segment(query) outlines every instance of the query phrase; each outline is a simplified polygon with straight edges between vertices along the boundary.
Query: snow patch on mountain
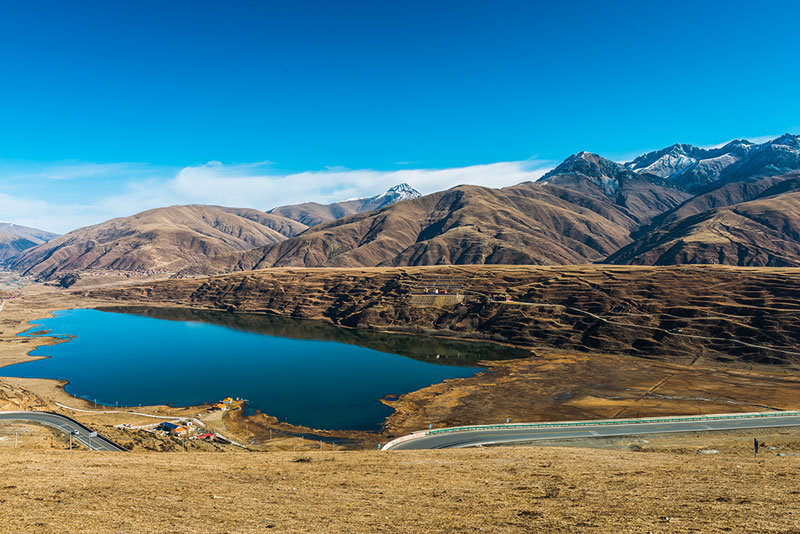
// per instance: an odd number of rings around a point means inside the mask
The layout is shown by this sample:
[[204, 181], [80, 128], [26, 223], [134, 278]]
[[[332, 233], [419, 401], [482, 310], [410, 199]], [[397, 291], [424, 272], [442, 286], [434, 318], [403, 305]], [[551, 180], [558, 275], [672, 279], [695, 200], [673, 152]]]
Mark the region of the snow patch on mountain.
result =
[[567, 177], [578, 175], [584, 177], [599, 187], [609, 196], [613, 196], [620, 189], [621, 180], [634, 174], [623, 166], [596, 154], [583, 151], [571, 156], [543, 177], [541, 181], [556, 183], [563, 180]]
[[627, 168], [636, 173], [656, 175], [682, 189], [691, 190], [698, 190], [720, 181], [728, 181], [761, 174], [768, 174], [796, 169], [800, 168], [800, 137], [789, 133], [762, 144], [755, 144], [745, 140], [734, 140], [721, 147], [715, 148], [702, 148], [685, 144], [676, 144], [664, 149], [647, 153], [625, 164]]

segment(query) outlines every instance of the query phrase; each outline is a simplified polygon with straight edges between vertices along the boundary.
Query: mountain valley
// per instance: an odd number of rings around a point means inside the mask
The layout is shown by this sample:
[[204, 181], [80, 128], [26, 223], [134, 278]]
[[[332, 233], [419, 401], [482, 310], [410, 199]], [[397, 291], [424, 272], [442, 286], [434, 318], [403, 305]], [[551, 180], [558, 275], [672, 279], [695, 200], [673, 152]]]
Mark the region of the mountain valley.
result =
[[800, 266], [800, 247], [797, 236], [797, 194], [800, 189], [800, 136], [787, 134], [759, 145], [738, 139], [716, 149], [677, 144], [621, 164], [585, 151], [569, 157], [539, 180], [499, 189], [464, 185], [424, 196], [405, 183], [376, 196], [324, 205], [311, 202], [274, 208], [268, 211], [196, 205], [161, 208], [79, 229], [57, 238], [54, 234], [0, 231], [0, 259], [12, 270], [52, 281], [67, 274], [90, 271], [133, 272], [185, 277], [278, 267], [353, 267], [505, 264], [520, 265], [569, 265], [607, 262], [638, 265], [723, 264], [745, 266]]

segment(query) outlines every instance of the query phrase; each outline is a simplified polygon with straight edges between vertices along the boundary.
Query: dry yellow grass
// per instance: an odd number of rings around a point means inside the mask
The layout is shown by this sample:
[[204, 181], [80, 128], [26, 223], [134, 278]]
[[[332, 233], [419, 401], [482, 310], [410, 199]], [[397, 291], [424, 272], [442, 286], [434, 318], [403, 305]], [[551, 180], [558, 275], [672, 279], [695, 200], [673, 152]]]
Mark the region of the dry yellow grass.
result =
[[0, 518], [5, 532], [316, 532], [324, 533], [485, 532], [519, 533], [528, 532], [800, 532], [800, 457], [771, 457], [755, 460], [745, 455], [712, 456], [578, 449], [519, 448], [388, 453], [377, 452], [221, 454], [198, 453], [128, 454], [11, 451], [0, 454]]
[[450, 380], [415, 391], [387, 403], [396, 410], [386, 421], [387, 433], [400, 435], [432, 425], [439, 426], [469, 425], [475, 422], [498, 423], [509, 417], [516, 422], [529, 421], [600, 419], [646, 416], [685, 415], [800, 409], [800, 376], [782, 369], [759, 366], [754, 369], [705, 365], [684, 365], [627, 356], [573, 353], [564, 351], [543, 351], [538, 357], [521, 360], [487, 363], [488, 372], [471, 377]]
[[0, 448], [8, 453], [17, 449], [64, 449], [69, 447], [68, 437], [57, 431], [52, 430], [46, 427], [32, 424], [19, 424], [0, 421]]
[[[20, 449], [0, 448], [0, 530], [11, 532], [394, 532], [600, 532], [800, 532], [800, 442], [795, 431], [753, 432], [781, 448], [752, 459], [750, 433], [637, 438], [605, 441], [606, 449], [521, 447], [517, 448], [381, 453], [373, 451], [345, 452], [286, 452], [213, 454], [209, 452], [112, 454], [38, 449], [34, 442]], [[502, 405], [503, 409], [530, 403], [530, 395], [551, 399], [551, 409], [578, 410], [597, 416], [624, 409], [664, 410], [666, 399], [643, 396], [656, 383], [660, 394], [675, 396], [712, 389], [719, 398], [742, 401], [740, 390], [750, 391], [755, 400], [788, 406], [797, 400], [794, 374], [736, 367], [718, 368], [570, 353], [508, 364], [502, 372], [455, 387], [458, 382], [434, 386], [451, 390], [435, 402], [420, 392], [407, 397], [408, 406], [419, 400], [420, 407], [400, 413], [405, 418], [397, 428], [411, 427], [439, 412], [450, 418], [483, 416], [488, 400], [521, 399]], [[0, 316], [0, 365], [27, 359], [25, 353], [44, 340], [22, 340], [15, 335], [31, 317], [43, 316], [52, 309], [96, 303], [67, 295], [39, 295], [9, 304]], [[8, 409], [52, 404], [53, 400], [71, 399], [51, 381], [7, 381], [0, 383]], [[623, 402], [612, 402], [591, 389], [600, 377], [628, 392]], [[104, 432], [128, 415], [76, 415]], [[672, 400], [669, 407], [698, 404], [693, 398]], [[718, 455], [698, 455], [698, 448], [719, 448]], [[618, 381], [622, 371], [635, 376], [630, 382]], [[47, 438], [47, 429], [32, 429], [31, 434]], [[175, 450], [177, 445], [164, 442], [154, 448]], [[571, 398], [555, 398], [565, 390], [575, 393]], [[71, 400], [73, 406], [87, 408], [85, 401]], [[633, 444], [648, 452], [632, 452]]]

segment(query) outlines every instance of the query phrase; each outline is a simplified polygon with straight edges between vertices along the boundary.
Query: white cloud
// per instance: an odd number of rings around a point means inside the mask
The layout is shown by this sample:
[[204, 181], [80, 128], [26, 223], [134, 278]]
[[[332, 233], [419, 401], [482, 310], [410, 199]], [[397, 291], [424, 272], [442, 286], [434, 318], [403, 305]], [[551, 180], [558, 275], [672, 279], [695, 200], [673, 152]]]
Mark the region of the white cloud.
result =
[[281, 205], [309, 201], [324, 203], [335, 202], [347, 198], [372, 196], [400, 183], [406, 183], [426, 194], [462, 184], [482, 185], [492, 187], [502, 187], [540, 178], [550, 166], [538, 161], [505, 162], [450, 169], [406, 169], [390, 171], [334, 169], [287, 174], [254, 173], [253, 167], [231, 166], [209, 164], [181, 169], [174, 178], [166, 184], [171, 195], [181, 202], [211, 203], [267, 209]]
[[540, 178], [552, 165], [551, 161], [527, 160], [444, 169], [405, 169], [389, 171], [332, 168], [324, 170], [285, 174], [272, 171], [267, 162], [226, 165], [216, 161], [169, 172], [165, 169], [131, 164], [67, 164], [62, 167], [51, 165], [27, 174], [54, 180], [78, 179], [90, 176], [113, 176], [116, 172], [122, 175], [111, 190], [107, 185], [102, 189], [108, 194], [86, 192], [86, 202], [72, 203], [26, 191], [24, 195], [0, 194], [0, 217], [16, 223], [63, 233], [81, 226], [98, 223], [114, 217], [126, 216], [148, 209], [170, 205], [198, 203], [252, 208], [264, 210], [281, 205], [311, 201], [329, 203], [351, 198], [372, 196], [400, 183], [406, 183], [426, 194], [463, 184], [503, 187]]
[[89, 214], [89, 220], [95, 221], [92, 215], [96, 212], [92, 206], [84, 206], [72, 204], [55, 204], [44, 200], [21, 196], [14, 196], [0, 193], [0, 212], [4, 220], [20, 225], [61, 233], [85, 225]]

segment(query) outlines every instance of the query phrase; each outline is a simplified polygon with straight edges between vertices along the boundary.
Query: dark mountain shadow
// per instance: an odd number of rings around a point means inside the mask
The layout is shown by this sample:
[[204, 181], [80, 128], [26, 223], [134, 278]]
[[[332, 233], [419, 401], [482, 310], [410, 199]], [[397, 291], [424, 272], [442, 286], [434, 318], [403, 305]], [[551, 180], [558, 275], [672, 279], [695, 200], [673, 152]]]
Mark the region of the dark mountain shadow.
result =
[[131, 314], [163, 320], [200, 322], [263, 335], [303, 340], [328, 341], [360, 346], [387, 353], [396, 354], [425, 362], [446, 365], [474, 366], [483, 360], [504, 360], [525, 358], [531, 356], [529, 351], [486, 342], [471, 342], [430, 337], [341, 328], [322, 321], [303, 320], [259, 314], [247, 314], [183, 308], [139, 307], [114, 306], [96, 308], [101, 311]]

